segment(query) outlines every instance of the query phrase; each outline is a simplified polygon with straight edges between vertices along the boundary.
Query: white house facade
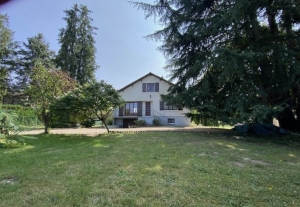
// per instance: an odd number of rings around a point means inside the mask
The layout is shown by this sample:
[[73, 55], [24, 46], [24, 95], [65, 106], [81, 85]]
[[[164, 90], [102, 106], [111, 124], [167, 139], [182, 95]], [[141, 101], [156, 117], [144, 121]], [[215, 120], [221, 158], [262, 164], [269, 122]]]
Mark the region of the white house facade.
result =
[[119, 93], [126, 102], [124, 106], [114, 110], [113, 114], [114, 124], [124, 128], [127, 128], [134, 124], [134, 120], [144, 120], [148, 125], [152, 125], [154, 119], [158, 119], [162, 125], [183, 126], [190, 126], [191, 120], [184, 115], [189, 112], [187, 109], [183, 108], [182, 109], [172, 105], [168, 105], [161, 101], [161, 94], [166, 94], [169, 87], [171, 83], [168, 81], [152, 73], [148, 73], [148, 74], [129, 84], [119, 90]]

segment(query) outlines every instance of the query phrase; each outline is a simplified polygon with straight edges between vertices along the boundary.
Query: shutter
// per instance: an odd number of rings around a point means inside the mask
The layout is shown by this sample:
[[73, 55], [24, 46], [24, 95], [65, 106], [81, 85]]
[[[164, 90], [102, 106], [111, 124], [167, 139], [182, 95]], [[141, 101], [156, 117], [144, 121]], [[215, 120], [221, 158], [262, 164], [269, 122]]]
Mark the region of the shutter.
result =
[[146, 92], [146, 83], [142, 83], [142, 92]]
[[155, 83], [155, 92], [159, 92], [159, 83]]
[[137, 103], [137, 116], [142, 116], [142, 102], [140, 101], [138, 102]]
[[160, 101], [160, 110], [164, 110], [164, 102], [162, 101]]
[[123, 107], [119, 107], [119, 116], [123, 116]]

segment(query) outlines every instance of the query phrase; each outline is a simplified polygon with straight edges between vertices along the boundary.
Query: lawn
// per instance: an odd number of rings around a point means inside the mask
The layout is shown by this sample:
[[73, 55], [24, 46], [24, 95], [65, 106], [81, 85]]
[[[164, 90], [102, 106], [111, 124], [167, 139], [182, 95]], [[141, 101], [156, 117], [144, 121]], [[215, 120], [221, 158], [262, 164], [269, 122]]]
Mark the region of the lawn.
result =
[[300, 149], [299, 145], [280, 144], [268, 141], [251, 141], [227, 135], [180, 132], [147, 132], [145, 133], [113, 133], [94, 137], [58, 135], [38, 135], [36, 140], [28, 140], [25, 147], [13, 149], [0, 149], [0, 206], [6, 207], [11, 206], [15, 207], [24, 206], [36, 207], [57, 206], [65, 207], [94, 206], [185, 206], [206, 206], [210, 207], [229, 206], [249, 206], [269, 207], [284, 206], [293, 207], [300, 206]]

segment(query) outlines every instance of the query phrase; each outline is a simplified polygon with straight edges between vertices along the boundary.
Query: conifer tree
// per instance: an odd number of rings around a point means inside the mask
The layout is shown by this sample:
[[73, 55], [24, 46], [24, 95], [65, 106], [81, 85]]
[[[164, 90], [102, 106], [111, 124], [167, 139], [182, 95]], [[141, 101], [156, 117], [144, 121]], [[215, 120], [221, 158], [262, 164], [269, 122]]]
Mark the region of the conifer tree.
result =
[[49, 45], [45, 39], [43, 34], [40, 33], [35, 36], [27, 38], [27, 42], [23, 42], [22, 46], [18, 51], [18, 59], [16, 63], [16, 79], [16, 83], [15, 88], [19, 91], [23, 91], [30, 83], [30, 78], [33, 69], [37, 63], [42, 64], [45, 68], [50, 69], [54, 68], [55, 62], [54, 63], [55, 55], [54, 51], [50, 50]]
[[300, 56], [299, 52], [300, 40], [300, 1], [272, 0], [259, 0], [255, 1], [241, 0], [203, 0], [199, 1], [179, 0], [158, 0], [153, 4], [134, 3], [139, 9], [143, 9], [147, 17], [154, 16], [158, 22], [164, 26], [164, 28], [147, 37], [164, 42], [159, 49], [166, 55], [169, 64], [165, 68], [171, 73], [171, 80], [177, 82], [169, 90], [169, 94], [163, 97], [167, 101], [176, 102], [197, 112], [188, 115], [200, 122], [206, 118], [231, 124], [250, 122], [267, 123], [271, 122], [274, 117], [278, 119], [281, 126], [286, 129], [300, 130]]
[[94, 80], [94, 73], [98, 66], [96, 64], [95, 60], [95, 56], [96, 50], [94, 45], [95, 43], [94, 37], [96, 28], [91, 26], [92, 18], [88, 17], [91, 12], [86, 6], [80, 5], [75, 4], [70, 10], [65, 10], [66, 17], [63, 19], [67, 22], [66, 28], [61, 28], [59, 36], [59, 42], [61, 46], [57, 56], [57, 66], [63, 70], [68, 72], [72, 78], [79, 82], [77, 83], [83, 84], [88, 82]]
[[9, 28], [9, 20], [7, 15], [4, 15], [0, 14], [0, 102], [3, 102], [3, 98], [6, 94], [9, 89], [10, 74], [13, 68], [13, 60], [14, 52], [16, 48], [17, 44], [13, 40], [13, 33]]

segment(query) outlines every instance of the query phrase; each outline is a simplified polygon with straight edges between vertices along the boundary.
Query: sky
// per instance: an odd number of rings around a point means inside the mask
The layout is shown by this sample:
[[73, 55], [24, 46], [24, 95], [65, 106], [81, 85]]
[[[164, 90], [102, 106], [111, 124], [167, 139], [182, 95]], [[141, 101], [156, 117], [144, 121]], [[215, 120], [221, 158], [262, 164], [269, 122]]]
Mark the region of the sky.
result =
[[[103, 80], [112, 85], [115, 89], [119, 89], [150, 72], [167, 79], [168, 74], [163, 68], [166, 62], [162, 53], [156, 50], [162, 44], [153, 40], [146, 40], [145, 36], [153, 33], [162, 28], [154, 22], [154, 18], [150, 18], [146, 19], [143, 11], [137, 9], [126, 0], [13, 0], [0, 6], [0, 13], [9, 15], [9, 27], [14, 33], [14, 41], [26, 42], [27, 38], [35, 36], [39, 33], [43, 34], [51, 49], [57, 53], [60, 47], [58, 40], [59, 29], [66, 27], [66, 22], [62, 19], [65, 15], [64, 10], [68, 10], [72, 8], [75, 3], [87, 6], [92, 12], [90, 16], [93, 20], [91, 25], [98, 28], [94, 37], [96, 42], [95, 46], [97, 50], [96, 57], [96, 62], [100, 67], [95, 74], [97, 80]], [[141, 2], [153, 3], [155, 0], [138, 0]]]

